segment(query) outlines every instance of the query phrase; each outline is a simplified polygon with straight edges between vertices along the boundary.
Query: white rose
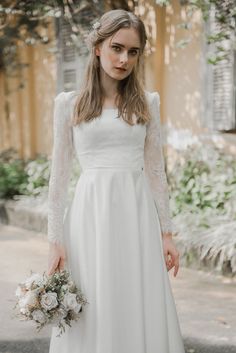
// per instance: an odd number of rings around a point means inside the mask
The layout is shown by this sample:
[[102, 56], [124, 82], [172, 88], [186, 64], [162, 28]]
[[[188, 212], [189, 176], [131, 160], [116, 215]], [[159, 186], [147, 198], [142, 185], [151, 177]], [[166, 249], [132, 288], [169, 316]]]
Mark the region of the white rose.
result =
[[42, 285], [44, 281], [43, 276], [37, 273], [35, 273], [30, 276], [30, 277], [26, 279], [24, 283], [27, 289], [30, 289], [33, 283], [34, 283], [39, 286], [41, 286]]
[[78, 314], [82, 306], [81, 304], [77, 304], [76, 309], [75, 307], [74, 312]]
[[41, 310], [37, 309], [33, 311], [32, 315], [34, 320], [42, 324], [45, 323], [46, 319], [45, 315], [44, 314]]
[[33, 291], [28, 291], [24, 296], [20, 298], [18, 303], [20, 308], [32, 307], [38, 304], [38, 299], [37, 294]]
[[20, 312], [23, 314], [28, 316], [30, 314], [30, 310], [28, 308], [22, 307], [21, 309], [20, 307]]
[[78, 304], [76, 298], [76, 294], [74, 293], [69, 293], [65, 294], [65, 295], [63, 299], [63, 305], [64, 305], [66, 309], [72, 310], [76, 309]]
[[49, 310], [53, 309], [54, 308], [58, 305], [57, 297], [57, 293], [53, 292], [48, 292], [44, 294], [41, 299], [41, 304], [44, 309]]

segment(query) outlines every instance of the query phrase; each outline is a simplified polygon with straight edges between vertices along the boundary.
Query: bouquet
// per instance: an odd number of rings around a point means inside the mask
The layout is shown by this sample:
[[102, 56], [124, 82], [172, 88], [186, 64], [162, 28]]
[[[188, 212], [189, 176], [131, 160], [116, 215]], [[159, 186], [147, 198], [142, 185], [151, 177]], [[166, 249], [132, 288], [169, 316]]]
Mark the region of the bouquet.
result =
[[84, 305], [89, 304], [79, 288], [78, 289], [72, 280], [70, 274], [66, 269], [60, 272], [55, 272], [53, 275], [47, 276], [44, 271], [43, 275], [31, 272], [31, 276], [24, 281], [18, 284], [15, 294], [18, 299], [14, 308], [14, 309], [19, 308], [19, 315], [22, 320], [33, 320], [36, 324], [36, 328], [38, 332], [47, 324], [53, 323], [57, 325], [60, 330], [58, 337], [65, 331], [65, 324], [71, 327], [71, 321], [77, 321]]

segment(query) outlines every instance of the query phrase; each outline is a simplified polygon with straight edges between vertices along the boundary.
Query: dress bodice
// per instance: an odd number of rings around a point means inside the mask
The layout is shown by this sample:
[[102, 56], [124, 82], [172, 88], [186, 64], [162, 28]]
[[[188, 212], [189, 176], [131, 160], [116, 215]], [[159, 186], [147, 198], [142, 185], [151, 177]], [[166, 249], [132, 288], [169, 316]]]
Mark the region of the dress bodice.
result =
[[73, 144], [76, 155], [82, 168], [105, 167], [129, 167], [139, 169], [143, 167], [144, 161], [144, 144], [146, 133], [146, 125], [136, 124], [132, 126], [126, 123], [123, 119], [118, 117], [118, 109], [105, 109], [99, 118], [94, 119], [87, 123], [83, 122], [73, 128]]
[[53, 131], [54, 129], [54, 138], [52, 156], [52, 163], [49, 184], [48, 207], [48, 239], [52, 242], [57, 242], [62, 239], [63, 225], [63, 217], [65, 209], [68, 184], [71, 170], [73, 156], [76, 155], [82, 169], [93, 168], [104, 168], [109, 167], [143, 169], [148, 180], [153, 197], [158, 213], [162, 232], [171, 232], [172, 228], [169, 205], [168, 185], [165, 170], [165, 166], [162, 148], [160, 114], [160, 98], [158, 92], [152, 93], [145, 91], [146, 97], [150, 112], [151, 120], [145, 124], [136, 124], [132, 126], [125, 122], [122, 117], [118, 117], [118, 109], [104, 109], [100, 116], [88, 122], [83, 122], [76, 126], [72, 126], [71, 119], [76, 98], [76, 92], [71, 92], [62, 92], [57, 95], [55, 99]]

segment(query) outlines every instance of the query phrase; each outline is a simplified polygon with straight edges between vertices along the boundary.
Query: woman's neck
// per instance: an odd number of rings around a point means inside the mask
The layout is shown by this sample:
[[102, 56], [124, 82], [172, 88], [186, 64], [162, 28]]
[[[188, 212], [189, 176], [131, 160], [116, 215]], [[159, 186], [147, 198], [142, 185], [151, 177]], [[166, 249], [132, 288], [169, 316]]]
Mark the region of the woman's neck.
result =
[[100, 80], [103, 90], [105, 100], [106, 100], [109, 102], [114, 102], [118, 92], [117, 91], [118, 81], [114, 79], [107, 75], [103, 69], [101, 69], [100, 74]]

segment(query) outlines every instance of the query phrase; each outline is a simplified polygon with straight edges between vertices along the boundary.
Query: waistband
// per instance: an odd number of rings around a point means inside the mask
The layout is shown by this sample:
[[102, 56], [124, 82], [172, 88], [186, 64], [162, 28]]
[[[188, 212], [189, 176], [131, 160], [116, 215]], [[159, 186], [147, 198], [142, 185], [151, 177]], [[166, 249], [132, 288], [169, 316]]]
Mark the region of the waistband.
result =
[[94, 171], [113, 171], [133, 171], [142, 172], [144, 168], [143, 166], [137, 167], [132, 167], [124, 166], [126, 167], [110, 166], [99, 166], [97, 167], [88, 167], [82, 168], [81, 172]]

